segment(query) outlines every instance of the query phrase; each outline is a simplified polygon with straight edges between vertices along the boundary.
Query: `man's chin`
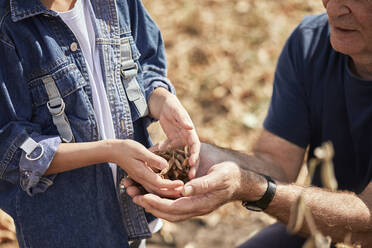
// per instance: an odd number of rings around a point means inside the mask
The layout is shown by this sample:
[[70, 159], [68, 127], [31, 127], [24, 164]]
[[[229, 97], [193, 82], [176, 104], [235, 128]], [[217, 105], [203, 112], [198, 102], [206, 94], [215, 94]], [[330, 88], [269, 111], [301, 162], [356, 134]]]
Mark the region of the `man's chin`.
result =
[[358, 47], [361, 47], [355, 42], [351, 42], [334, 38], [333, 39], [331, 35], [331, 40], [330, 38], [332, 48], [336, 51], [343, 54], [351, 56], [353, 54], [357, 54], [362, 50]]

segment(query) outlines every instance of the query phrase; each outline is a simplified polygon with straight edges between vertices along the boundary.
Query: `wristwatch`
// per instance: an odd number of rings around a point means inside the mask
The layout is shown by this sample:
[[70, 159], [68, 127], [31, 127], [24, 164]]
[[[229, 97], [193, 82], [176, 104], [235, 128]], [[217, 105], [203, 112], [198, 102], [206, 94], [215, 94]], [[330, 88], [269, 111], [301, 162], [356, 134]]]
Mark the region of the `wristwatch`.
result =
[[268, 186], [267, 187], [266, 191], [263, 196], [259, 200], [255, 201], [244, 201], [243, 200], [242, 205], [249, 210], [253, 211], [260, 212], [266, 209], [270, 203], [273, 199], [276, 191], [276, 185], [275, 181], [268, 176], [264, 175], [261, 175], [266, 178]]

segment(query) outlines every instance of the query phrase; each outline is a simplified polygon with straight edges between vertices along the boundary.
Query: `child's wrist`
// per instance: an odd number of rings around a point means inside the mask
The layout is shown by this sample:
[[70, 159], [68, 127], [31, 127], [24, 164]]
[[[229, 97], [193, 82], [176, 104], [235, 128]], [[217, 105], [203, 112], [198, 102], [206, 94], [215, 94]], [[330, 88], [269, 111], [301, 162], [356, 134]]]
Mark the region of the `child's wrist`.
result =
[[162, 87], [159, 87], [155, 89], [150, 96], [148, 103], [151, 116], [157, 119], [159, 119], [162, 108], [168, 97], [173, 96], [168, 90]]
[[109, 139], [107, 140], [103, 140], [102, 142], [103, 144], [101, 148], [103, 149], [101, 150], [105, 155], [106, 156], [108, 161], [107, 162], [113, 163], [117, 163], [118, 150], [118, 146], [120, 146], [121, 140], [113, 139]]

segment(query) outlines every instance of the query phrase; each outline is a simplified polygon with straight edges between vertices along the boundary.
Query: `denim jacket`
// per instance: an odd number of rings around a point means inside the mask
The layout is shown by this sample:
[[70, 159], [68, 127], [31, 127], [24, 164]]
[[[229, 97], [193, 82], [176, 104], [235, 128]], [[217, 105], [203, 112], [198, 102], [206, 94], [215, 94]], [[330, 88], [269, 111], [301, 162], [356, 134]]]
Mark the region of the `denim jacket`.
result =
[[[71, 129], [75, 142], [95, 141], [100, 139], [92, 105], [92, 98], [86, 65], [76, 39], [71, 30], [65, 25], [56, 12], [47, 9], [37, 0], [0, 0], [0, 207], [15, 219], [18, 239], [21, 247], [45, 248], [54, 247], [128, 247], [128, 240], [146, 238], [149, 234], [143, 209], [133, 203], [123, 188], [115, 188], [110, 168], [107, 163], [94, 165], [79, 169], [50, 176], [43, 176], [62, 140], [60, 134], [48, 109], [49, 102], [48, 93], [44, 85], [45, 79], [51, 79], [55, 84], [64, 103], [64, 113]], [[130, 44], [130, 52], [138, 70], [136, 78], [141, 90], [147, 101], [155, 87], [164, 87], [174, 93], [174, 88], [166, 77], [166, 64], [163, 43], [159, 30], [147, 13], [140, 0], [91, 0], [95, 15], [96, 43], [100, 52], [100, 58], [107, 95], [111, 109], [116, 137], [122, 139], [134, 139], [148, 147], [151, 143], [146, 128], [151, 120], [148, 116], [142, 116], [124, 86], [121, 74], [121, 44], [125, 42]], [[22, 147], [29, 139], [38, 146], [28, 155]], [[119, 169], [118, 183], [125, 173]], [[37, 160], [31, 160], [25, 156], [37, 156]]]

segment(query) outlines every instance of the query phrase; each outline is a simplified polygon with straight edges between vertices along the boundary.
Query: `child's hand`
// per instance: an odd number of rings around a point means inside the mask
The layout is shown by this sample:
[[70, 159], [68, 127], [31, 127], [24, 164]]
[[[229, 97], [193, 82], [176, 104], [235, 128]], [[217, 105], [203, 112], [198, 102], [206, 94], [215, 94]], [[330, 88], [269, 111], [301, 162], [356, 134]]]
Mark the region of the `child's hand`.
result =
[[149, 106], [151, 115], [160, 121], [161, 126], [168, 138], [169, 139], [158, 145], [157, 149], [162, 150], [169, 145], [172, 147], [179, 147], [187, 145], [189, 146], [191, 155], [189, 161], [189, 163], [192, 167], [189, 174], [190, 179], [194, 178], [197, 169], [200, 150], [200, 142], [195, 130], [194, 126], [187, 112], [181, 104], [176, 96], [173, 95], [164, 88], [158, 87], [152, 94], [149, 100]]
[[157, 170], [161, 170], [167, 166], [167, 161], [151, 152], [138, 142], [131, 140], [110, 140], [111, 148], [111, 162], [115, 163], [127, 172], [128, 176], [141, 185], [147, 192], [151, 192], [164, 197], [176, 197], [180, 196], [183, 184], [181, 180], [173, 181], [167, 179], [163, 179], [150, 168]]

